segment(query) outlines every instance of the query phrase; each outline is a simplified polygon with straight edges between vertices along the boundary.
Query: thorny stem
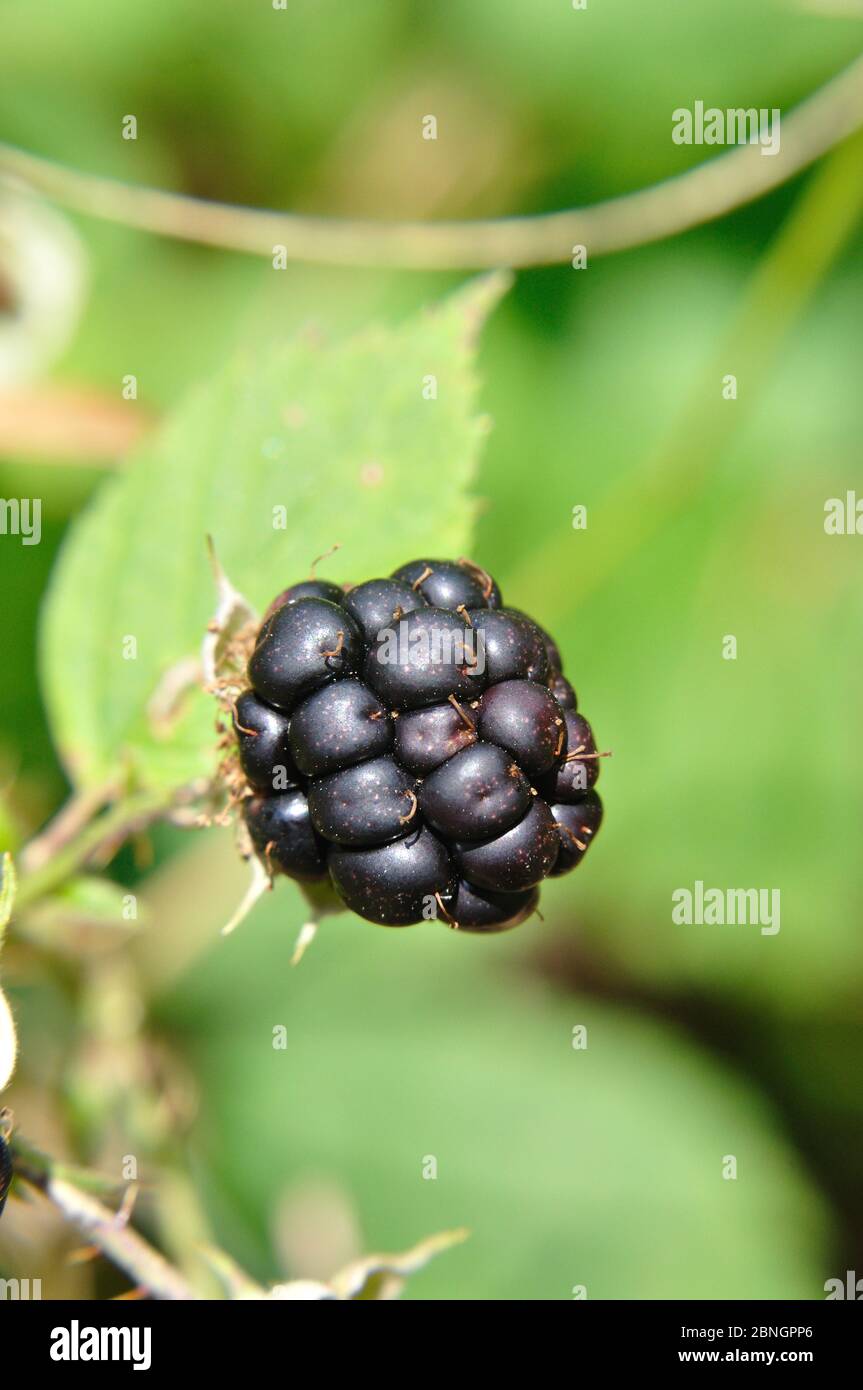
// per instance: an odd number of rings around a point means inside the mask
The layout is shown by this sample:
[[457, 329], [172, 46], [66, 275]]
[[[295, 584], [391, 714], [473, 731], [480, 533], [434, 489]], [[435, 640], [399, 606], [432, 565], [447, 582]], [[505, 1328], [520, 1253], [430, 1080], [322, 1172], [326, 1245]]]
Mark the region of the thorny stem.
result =
[[15, 1175], [41, 1192], [80, 1233], [134, 1280], [136, 1286], [160, 1300], [188, 1301], [198, 1296], [166, 1259], [128, 1225], [128, 1209], [122, 1205], [119, 1212], [113, 1212], [85, 1190], [85, 1186], [102, 1191], [112, 1186], [106, 1180], [56, 1162], [16, 1135], [11, 1146]]
[[85, 214], [158, 234], [253, 254], [272, 256], [274, 246], [285, 247], [290, 259], [321, 264], [433, 269], [513, 267], [561, 263], [570, 260], [573, 245], [584, 244], [594, 256], [653, 242], [724, 215], [780, 186], [863, 125], [863, 58], [858, 58], [783, 118], [781, 148], [773, 157], [763, 157], [760, 145], [741, 145], [658, 184], [590, 206], [545, 214], [470, 221], [374, 221], [311, 216], [237, 206], [129, 184], [74, 170], [0, 143], [0, 170], [18, 177], [62, 205]]

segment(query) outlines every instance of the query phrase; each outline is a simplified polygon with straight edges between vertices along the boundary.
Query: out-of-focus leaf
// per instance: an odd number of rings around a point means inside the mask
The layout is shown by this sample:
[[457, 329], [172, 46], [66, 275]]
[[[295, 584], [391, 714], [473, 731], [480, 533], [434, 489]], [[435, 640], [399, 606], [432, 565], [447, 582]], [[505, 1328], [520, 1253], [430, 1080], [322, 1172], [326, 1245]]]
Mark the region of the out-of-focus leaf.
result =
[[266, 1289], [248, 1276], [234, 1260], [220, 1249], [208, 1248], [202, 1252], [230, 1299], [242, 1301], [266, 1300], [281, 1301], [383, 1300], [393, 1298], [398, 1295], [407, 1277], [423, 1268], [438, 1254], [463, 1241], [468, 1234], [464, 1229], [439, 1233], [420, 1242], [412, 1248], [399, 1254], [374, 1254], [353, 1261], [326, 1281], [299, 1279], [276, 1284]]
[[396, 1296], [401, 1289], [406, 1278], [422, 1269], [438, 1254], [464, 1241], [469, 1233], [465, 1228], [442, 1232], [421, 1241], [410, 1249], [399, 1254], [376, 1254], [356, 1260], [335, 1275], [330, 1281], [338, 1297], [348, 1299], [386, 1299]]
[[4, 933], [12, 914], [17, 888], [17, 876], [14, 861], [11, 854], [7, 852], [2, 855], [2, 865], [0, 869], [2, 876], [2, 882], [0, 882], [0, 947], [2, 947]]
[[82, 786], [99, 780], [126, 758], [144, 784], [175, 785], [211, 770], [212, 710], [196, 692], [168, 734], [148, 722], [147, 706], [166, 671], [197, 650], [213, 603], [204, 536], [212, 535], [221, 561], [237, 587], [261, 608], [285, 585], [306, 575], [315, 556], [340, 541], [343, 549], [325, 570], [336, 579], [364, 579], [420, 552], [459, 554], [468, 549], [475, 506], [468, 496], [482, 433], [474, 412], [473, 352], [477, 329], [507, 282], [493, 275], [472, 283], [440, 306], [396, 328], [375, 330], [329, 345], [309, 333], [289, 343], [266, 343], [240, 357], [178, 409], [159, 435], [132, 458], [124, 476], [110, 482], [72, 531], [54, 575], [43, 628], [43, 683], [54, 731], [71, 777]]
[[67, 218], [15, 181], [5, 178], [0, 179], [0, 387], [33, 379], [45, 370], [65, 348], [74, 331], [81, 310], [86, 281], [86, 264], [82, 245]]
[[[863, 974], [863, 872], [855, 836], [863, 811], [863, 769], [855, 722], [862, 694], [858, 637], [862, 616], [859, 537], [824, 534], [824, 501], [858, 488], [863, 402], [855, 374], [863, 277], [856, 265], [844, 266], [775, 362], [767, 388], [757, 392], [740, 377], [740, 399], [726, 401], [729, 412], [748, 412], [718, 458], [696, 414], [691, 427], [691, 480], [703, 470], [697, 491], [680, 507], [668, 496], [669, 519], [632, 551], [619, 547], [653, 481], [669, 466], [665, 443], [747, 288], [743, 272], [730, 276], [729, 258], [676, 243], [601, 267], [583, 288], [560, 342], [541, 338], [529, 354], [509, 306], [502, 312], [486, 350], [487, 397], [496, 423], [479, 480], [496, 501], [478, 524], [477, 552], [502, 585], [507, 601], [529, 610], [554, 633], [584, 713], [613, 757], [603, 762], [599, 788], [607, 811], [601, 835], [577, 873], [544, 886], [542, 909], [565, 938], [577, 918], [580, 949], [656, 991], [717, 990], [773, 1014], [809, 1016], [815, 1010], [855, 1019]], [[708, 887], [780, 890], [781, 930], [763, 936], [758, 925], [675, 925], [671, 893], [698, 880]], [[543, 488], [525, 491], [519, 463], [531, 448], [543, 459]], [[602, 585], [591, 587], [597, 564], [619, 555]], [[587, 508], [587, 529], [572, 529], [572, 505]], [[726, 633], [738, 641], [736, 660], [722, 658]], [[544, 537], [542, 547], [519, 546], [524, 534]]]
[[[166, 1007], [169, 1027], [181, 1033], [203, 1083], [199, 1154], [233, 1209], [265, 1215], [275, 1205], [285, 1179], [312, 1171], [346, 1187], [362, 1215], [367, 1243], [397, 1249], [409, 1244], [420, 1222], [427, 1230], [469, 1225], [472, 1238], [453, 1259], [435, 1263], [407, 1287], [405, 1297], [571, 1298], [574, 1286], [586, 1285], [589, 1297], [818, 1297], [829, 1227], [822, 1200], [752, 1089], [674, 1030], [581, 997], [569, 998], [524, 976], [524, 949], [548, 931], [538, 920], [505, 938], [464, 938], [431, 924], [393, 933], [346, 917], [325, 922], [306, 968], [289, 972], [291, 888], [261, 904], [255, 932], [240, 933], [195, 966]], [[231, 1224], [219, 1237], [249, 1263], [255, 1256]], [[288, 1029], [285, 1049], [273, 1048], [272, 1028], [281, 1023]], [[728, 1155], [738, 1159], [738, 1179], [722, 1177]], [[587, 1048], [573, 1048], [574, 1027], [586, 1026]], [[198, 910], [218, 920], [219, 904], [197, 901]], [[258, 1249], [256, 1271], [268, 1268]]]
[[18, 925], [19, 935], [28, 941], [61, 954], [79, 955], [114, 949], [120, 939], [137, 931], [145, 919], [144, 905], [138, 896], [106, 879], [85, 875], [72, 880], [57, 892], [38, 901], [23, 915]]

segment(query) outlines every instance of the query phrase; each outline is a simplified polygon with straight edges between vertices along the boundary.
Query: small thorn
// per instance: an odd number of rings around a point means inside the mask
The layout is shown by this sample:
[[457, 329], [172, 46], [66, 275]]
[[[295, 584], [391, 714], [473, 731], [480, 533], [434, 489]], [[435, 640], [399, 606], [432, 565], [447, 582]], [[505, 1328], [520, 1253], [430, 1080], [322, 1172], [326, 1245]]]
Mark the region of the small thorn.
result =
[[124, 1228], [130, 1221], [138, 1195], [138, 1183], [131, 1182], [125, 1190], [118, 1210], [114, 1219], [118, 1228]]
[[463, 603], [457, 606], [456, 611], [462, 615], [465, 621], [470, 628], [474, 626], [466, 605]]
[[343, 630], [339, 630], [337, 634], [337, 643], [335, 648], [331, 650], [325, 650], [320, 654], [326, 659], [334, 658], [340, 655], [344, 646], [344, 639], [345, 635]]
[[290, 963], [294, 966], [298, 965], [308, 947], [314, 939], [318, 930], [318, 922], [307, 922], [301, 927]]

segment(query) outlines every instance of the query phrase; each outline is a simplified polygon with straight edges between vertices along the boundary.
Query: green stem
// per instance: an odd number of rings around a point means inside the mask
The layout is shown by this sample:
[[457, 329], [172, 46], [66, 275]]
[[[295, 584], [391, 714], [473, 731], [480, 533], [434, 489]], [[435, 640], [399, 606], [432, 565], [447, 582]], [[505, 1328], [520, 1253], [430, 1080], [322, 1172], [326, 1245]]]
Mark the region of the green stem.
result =
[[787, 115], [783, 115], [781, 148], [773, 157], [763, 158], [760, 145], [744, 144], [655, 185], [592, 205], [552, 213], [470, 221], [375, 221], [289, 213], [219, 203], [100, 177], [62, 166], [0, 143], [0, 173], [8, 173], [72, 210], [157, 234], [268, 257], [282, 244], [291, 259], [321, 264], [436, 269], [519, 267], [567, 262], [576, 243], [586, 245], [592, 257], [659, 240], [723, 215], [767, 193], [801, 171], [863, 124], [863, 58], [856, 59]]
[[117, 803], [100, 818], [89, 823], [54, 856], [32, 872], [23, 876], [18, 885], [15, 908], [26, 907], [39, 898], [57, 889], [84, 866], [97, 851], [136, 832], [166, 812], [172, 804], [173, 794], [149, 791], [132, 794]]
[[14, 1174], [39, 1190], [81, 1234], [135, 1281], [135, 1285], [160, 1300], [187, 1301], [197, 1298], [195, 1291], [161, 1254], [129, 1226], [125, 1217], [102, 1205], [85, 1187], [100, 1191], [113, 1186], [95, 1175], [59, 1164], [16, 1135], [11, 1146]]
[[56, 1161], [16, 1132], [9, 1140], [16, 1175], [42, 1190], [50, 1179], [56, 1178], [91, 1193], [108, 1197], [121, 1191], [123, 1185], [103, 1175], [72, 1165], [67, 1165]]

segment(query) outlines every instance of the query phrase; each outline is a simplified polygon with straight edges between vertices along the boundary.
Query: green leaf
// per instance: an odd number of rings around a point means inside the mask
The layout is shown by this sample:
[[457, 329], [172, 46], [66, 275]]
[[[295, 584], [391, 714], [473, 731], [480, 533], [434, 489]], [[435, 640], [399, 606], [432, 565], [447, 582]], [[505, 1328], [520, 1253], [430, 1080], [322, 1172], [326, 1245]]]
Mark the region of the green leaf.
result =
[[[60, 558], [47, 599], [42, 635], [42, 680], [55, 738], [70, 775], [80, 787], [102, 782], [128, 764], [144, 785], [175, 786], [207, 773], [212, 767], [212, 708], [199, 689], [188, 692], [168, 733], [155, 727], [147, 708], [168, 672], [197, 652], [214, 602], [204, 537], [211, 533], [224, 568], [238, 589], [262, 609], [281, 588], [307, 575], [313, 558], [338, 542], [343, 548], [322, 570], [328, 578], [359, 581], [423, 552], [458, 554], [469, 550], [475, 504], [469, 496], [483, 428], [474, 414], [474, 349], [476, 332], [507, 282], [499, 275], [474, 281], [438, 307], [394, 328], [374, 328], [357, 337], [329, 344], [310, 332], [287, 343], [265, 343], [239, 356], [212, 381], [198, 388], [104, 490], [73, 529]], [[425, 399], [424, 379], [436, 377], [437, 398]]]

